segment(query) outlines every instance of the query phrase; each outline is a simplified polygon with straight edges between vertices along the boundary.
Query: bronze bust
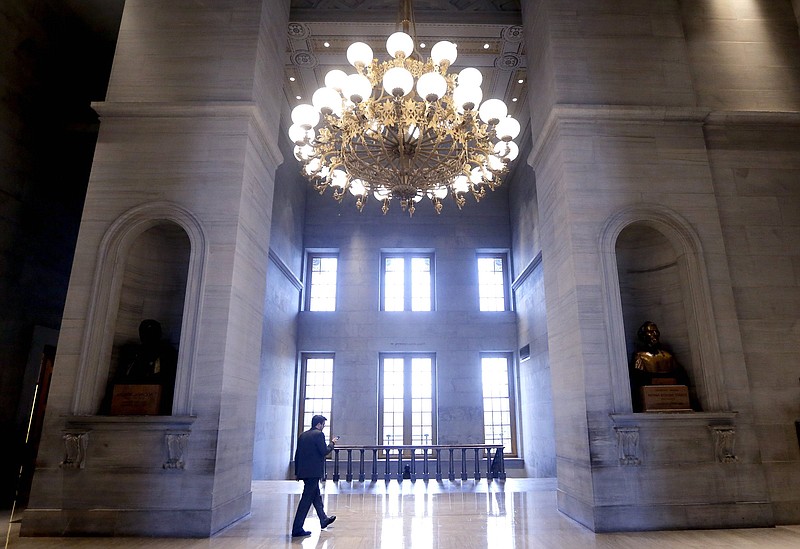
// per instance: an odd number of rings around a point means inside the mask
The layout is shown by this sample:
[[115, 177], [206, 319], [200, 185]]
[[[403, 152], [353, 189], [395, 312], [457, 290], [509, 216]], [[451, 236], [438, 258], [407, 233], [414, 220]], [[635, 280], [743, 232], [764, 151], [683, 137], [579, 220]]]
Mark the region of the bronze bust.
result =
[[637, 331], [637, 350], [633, 355], [629, 368], [633, 405], [635, 411], [642, 411], [641, 387], [659, 385], [689, 385], [688, 376], [671, 352], [663, 348], [660, 339], [660, 332], [656, 324], [651, 321], [645, 321]]

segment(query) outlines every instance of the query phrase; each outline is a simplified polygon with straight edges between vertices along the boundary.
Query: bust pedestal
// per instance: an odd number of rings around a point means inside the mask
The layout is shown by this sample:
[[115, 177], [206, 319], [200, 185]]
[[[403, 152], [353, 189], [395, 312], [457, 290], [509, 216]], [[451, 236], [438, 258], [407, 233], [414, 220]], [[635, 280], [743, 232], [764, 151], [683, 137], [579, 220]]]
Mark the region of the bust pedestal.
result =
[[655, 385], [648, 385], [641, 387], [642, 412], [691, 412], [688, 389], [687, 385], [667, 384], [657, 384]]

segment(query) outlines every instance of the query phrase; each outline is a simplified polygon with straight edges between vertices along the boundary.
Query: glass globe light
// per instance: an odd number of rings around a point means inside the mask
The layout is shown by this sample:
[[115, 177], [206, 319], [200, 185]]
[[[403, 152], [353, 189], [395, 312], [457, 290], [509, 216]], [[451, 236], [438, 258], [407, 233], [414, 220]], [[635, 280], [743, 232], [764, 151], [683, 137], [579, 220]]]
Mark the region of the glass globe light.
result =
[[300, 146], [299, 153], [301, 160], [306, 161], [314, 157], [316, 153], [315, 149], [311, 145], [306, 145]]
[[414, 47], [413, 38], [404, 32], [396, 32], [389, 36], [386, 42], [387, 51], [392, 57], [397, 58], [401, 52], [403, 57], [409, 57], [413, 51]]
[[292, 122], [301, 126], [306, 129], [310, 129], [317, 125], [319, 121], [319, 113], [312, 105], [306, 104], [297, 105], [292, 111], [291, 116]]
[[520, 131], [520, 123], [512, 117], [508, 116], [499, 120], [495, 128], [496, 134], [498, 138], [504, 141], [511, 141], [519, 135]]
[[382, 201], [386, 199], [390, 198], [390, 190], [384, 186], [379, 186], [373, 193], [373, 195], [377, 200]]
[[350, 74], [346, 79], [343, 91], [344, 96], [351, 100], [352, 102], [357, 104], [370, 97], [372, 92], [372, 85], [367, 77], [359, 74]]
[[507, 108], [504, 102], [499, 99], [488, 99], [480, 106], [479, 113], [480, 119], [486, 123], [491, 124], [496, 124], [507, 115]]
[[387, 93], [396, 97], [402, 97], [409, 93], [413, 87], [414, 83], [413, 77], [409, 71], [402, 67], [393, 67], [384, 73], [383, 82], [383, 86]]
[[459, 72], [457, 81], [459, 86], [480, 87], [482, 82], [482, 74], [477, 68], [467, 67]]
[[324, 81], [326, 87], [331, 88], [337, 91], [341, 92], [344, 86], [344, 83], [348, 75], [343, 71], [338, 69], [333, 69], [326, 74]]
[[481, 167], [477, 166], [471, 170], [470, 175], [470, 180], [473, 184], [477, 185], [483, 182], [484, 176], [484, 171]]
[[291, 141], [297, 145], [302, 145], [313, 140], [315, 134], [313, 129], [308, 129], [298, 124], [293, 124], [288, 130], [288, 134]]
[[452, 184], [452, 188], [454, 192], [467, 192], [469, 189], [469, 178], [465, 175], [457, 175]]
[[515, 142], [511, 141], [506, 142], [504, 141], [499, 141], [494, 147], [494, 153], [502, 159], [510, 162], [517, 158], [519, 153], [519, 149]]
[[429, 72], [420, 76], [417, 85], [417, 91], [419, 95], [429, 102], [433, 102], [444, 96], [447, 90], [447, 82], [445, 78], [437, 72]]
[[482, 91], [480, 87], [473, 87], [458, 85], [453, 92], [453, 100], [457, 109], [460, 113], [474, 109], [482, 101]]
[[457, 45], [448, 41], [439, 41], [431, 48], [431, 59], [435, 65], [440, 65], [446, 61], [447, 65], [451, 65], [457, 57]]
[[355, 42], [348, 47], [346, 55], [349, 63], [357, 69], [359, 65], [364, 66], [369, 65], [373, 59], [373, 53], [371, 47], [362, 42]]
[[319, 111], [324, 114], [335, 114], [340, 117], [342, 110], [342, 98], [338, 91], [329, 87], [322, 87], [315, 91], [312, 97], [312, 105]]
[[309, 161], [307, 165], [305, 166], [304, 170], [307, 175], [312, 176], [318, 172], [321, 168], [321, 160], [318, 158], [314, 158]]
[[332, 171], [330, 175], [330, 185], [342, 189], [346, 185], [347, 179], [347, 175], [345, 171], [337, 168]]
[[362, 180], [358, 179], [354, 179], [350, 181], [349, 191], [355, 196], [363, 196], [366, 192], [366, 188]]
[[489, 155], [487, 158], [487, 165], [490, 170], [495, 171], [502, 171], [505, 167], [505, 163], [501, 159], [501, 158], [495, 155]]
[[441, 200], [447, 196], [448, 190], [447, 186], [443, 186], [445, 185], [429, 190], [427, 194], [429, 198], [436, 198]]

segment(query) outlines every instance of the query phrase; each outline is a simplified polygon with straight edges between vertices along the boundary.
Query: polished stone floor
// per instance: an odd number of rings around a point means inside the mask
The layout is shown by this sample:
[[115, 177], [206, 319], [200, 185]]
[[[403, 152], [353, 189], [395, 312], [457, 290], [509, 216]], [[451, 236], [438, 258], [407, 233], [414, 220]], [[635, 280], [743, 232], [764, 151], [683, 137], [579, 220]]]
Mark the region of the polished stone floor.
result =
[[323, 487], [326, 511], [337, 516], [337, 521], [322, 532], [312, 510], [304, 526], [313, 533], [310, 537], [291, 539], [289, 530], [302, 485], [292, 481], [258, 481], [253, 483], [253, 506], [251, 515], [209, 539], [99, 538], [20, 538], [17, 516], [10, 519], [5, 547], [32, 549], [106, 548], [137, 549], [277, 549], [281, 548], [310, 549], [468, 549], [477, 548], [508, 549], [561, 548], [700, 549], [742, 548], [775, 549], [800, 548], [800, 525], [762, 529], [650, 532], [595, 534], [556, 511], [555, 479], [509, 479], [504, 482], [471, 481], [442, 483], [417, 481], [364, 483], [326, 482]]

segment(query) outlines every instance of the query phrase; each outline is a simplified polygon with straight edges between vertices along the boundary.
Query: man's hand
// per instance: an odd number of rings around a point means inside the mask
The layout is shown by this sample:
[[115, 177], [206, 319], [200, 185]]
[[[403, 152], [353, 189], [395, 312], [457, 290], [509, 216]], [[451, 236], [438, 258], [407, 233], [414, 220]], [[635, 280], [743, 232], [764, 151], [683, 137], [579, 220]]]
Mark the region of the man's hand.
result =
[[337, 441], [341, 438], [339, 436], [336, 436], [332, 437], [332, 442], [334, 443], [339, 442]]

